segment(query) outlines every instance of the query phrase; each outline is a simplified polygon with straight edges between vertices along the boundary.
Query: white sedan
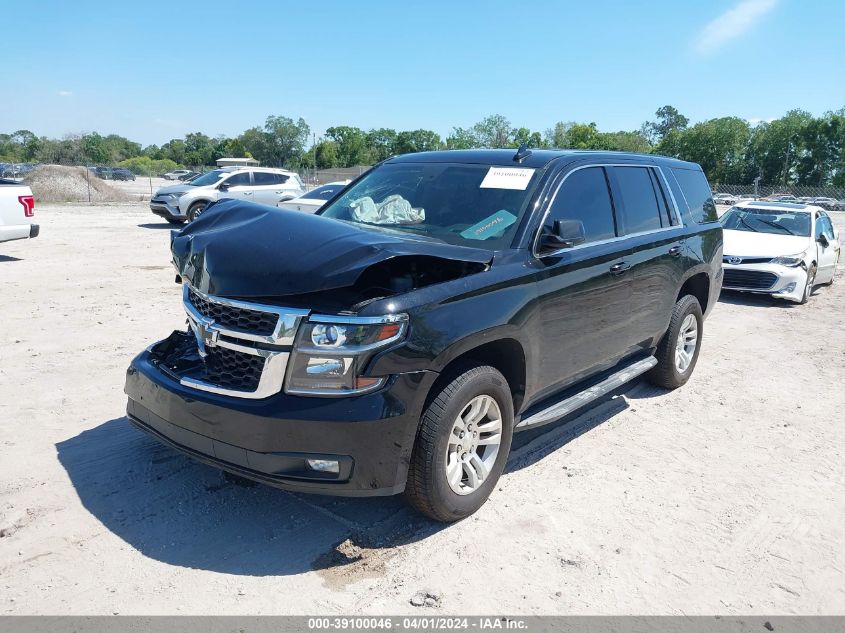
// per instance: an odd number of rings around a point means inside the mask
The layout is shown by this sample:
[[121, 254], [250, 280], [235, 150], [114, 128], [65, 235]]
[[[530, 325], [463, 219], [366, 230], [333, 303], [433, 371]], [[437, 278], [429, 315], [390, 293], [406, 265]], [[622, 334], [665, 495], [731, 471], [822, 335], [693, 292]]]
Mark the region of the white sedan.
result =
[[280, 201], [277, 205], [279, 208], [310, 213], [314, 213], [350, 183], [350, 180], [346, 180], [327, 184], [316, 188], [301, 196], [290, 200]]
[[720, 219], [724, 229], [723, 269], [724, 273], [723, 288], [766, 294], [800, 303], [807, 303], [816, 285], [833, 283], [840, 250], [838, 234], [826, 211], [817, 206], [776, 202], [742, 202], [728, 210]]

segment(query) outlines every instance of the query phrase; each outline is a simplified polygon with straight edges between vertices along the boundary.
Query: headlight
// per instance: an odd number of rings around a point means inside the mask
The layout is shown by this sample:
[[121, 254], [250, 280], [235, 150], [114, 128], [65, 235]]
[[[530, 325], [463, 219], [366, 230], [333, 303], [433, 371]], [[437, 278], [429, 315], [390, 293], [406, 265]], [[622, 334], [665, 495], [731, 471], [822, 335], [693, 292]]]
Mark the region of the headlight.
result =
[[806, 252], [804, 252], [794, 255], [776, 257], [772, 259], [770, 263], [789, 267], [796, 267], [803, 264]]
[[383, 385], [388, 377], [369, 377], [361, 375], [374, 353], [405, 337], [407, 332], [408, 316], [403, 314], [374, 317], [341, 317], [313, 315], [299, 329], [289, 363], [284, 391], [291, 394], [328, 396], [361, 394], [374, 390]]

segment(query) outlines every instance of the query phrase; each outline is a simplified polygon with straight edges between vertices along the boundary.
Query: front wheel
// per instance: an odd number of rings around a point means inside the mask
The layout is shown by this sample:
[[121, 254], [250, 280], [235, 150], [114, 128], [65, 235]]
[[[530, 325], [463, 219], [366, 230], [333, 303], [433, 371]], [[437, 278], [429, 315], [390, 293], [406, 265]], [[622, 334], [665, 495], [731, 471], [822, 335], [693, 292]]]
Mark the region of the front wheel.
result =
[[813, 290], [815, 286], [816, 268], [817, 267], [813, 266], [808, 270], [807, 278], [803, 294], [799, 304], [803, 305], [806, 304], [809, 300], [812, 295]]
[[669, 327], [659, 345], [655, 354], [658, 363], [646, 376], [653, 384], [670, 389], [678, 388], [686, 383], [694, 370], [700, 350], [700, 343], [703, 330], [703, 314], [698, 300], [690, 295], [686, 295], [677, 301], [673, 309]]
[[187, 215], [189, 221], [193, 221], [197, 219], [204, 211], [207, 205], [206, 201], [199, 201], [192, 204], [188, 210]]
[[410, 504], [421, 513], [437, 521], [452, 522], [465, 518], [480, 508], [488, 498], [505, 467], [512, 439], [514, 414], [512, 396], [507, 382], [500, 372], [489, 366], [474, 366], [455, 373], [450, 381], [440, 388], [422, 416], [410, 463], [405, 495]]

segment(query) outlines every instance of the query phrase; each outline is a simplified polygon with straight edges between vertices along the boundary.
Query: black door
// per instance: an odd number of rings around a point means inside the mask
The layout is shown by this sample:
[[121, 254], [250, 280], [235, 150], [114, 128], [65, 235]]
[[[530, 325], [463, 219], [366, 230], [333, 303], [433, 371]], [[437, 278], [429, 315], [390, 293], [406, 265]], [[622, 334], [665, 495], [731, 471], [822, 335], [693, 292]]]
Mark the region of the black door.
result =
[[586, 241], [573, 247], [547, 251], [537, 250], [539, 270], [537, 284], [541, 318], [539, 346], [542, 350], [538, 380], [538, 398], [547, 395], [616, 360], [621, 352], [620, 339], [629, 327], [630, 287], [625, 274], [614, 274], [625, 257], [620, 249], [618, 224], [605, 168], [598, 166], [576, 168], [565, 174], [553, 199], [541, 231], [551, 231], [555, 220], [578, 220], [583, 224]]
[[620, 228], [626, 253], [625, 259], [627, 270], [625, 274], [630, 290], [630, 301], [628, 327], [623, 336], [628, 353], [654, 345], [667, 329], [684, 270], [685, 247], [680, 217], [672, 205], [660, 175], [656, 168], [640, 166], [615, 166], [608, 169], [613, 193], [620, 219]]

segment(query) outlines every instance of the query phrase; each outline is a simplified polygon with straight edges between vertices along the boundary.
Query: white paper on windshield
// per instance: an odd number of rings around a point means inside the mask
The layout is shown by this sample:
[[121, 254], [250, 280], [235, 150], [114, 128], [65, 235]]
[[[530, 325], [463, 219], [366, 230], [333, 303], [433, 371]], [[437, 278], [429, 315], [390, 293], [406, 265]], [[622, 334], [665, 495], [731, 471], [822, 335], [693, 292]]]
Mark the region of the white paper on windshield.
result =
[[526, 189], [535, 170], [530, 168], [491, 167], [480, 185], [480, 188], [494, 188], [501, 189], [522, 190]]

